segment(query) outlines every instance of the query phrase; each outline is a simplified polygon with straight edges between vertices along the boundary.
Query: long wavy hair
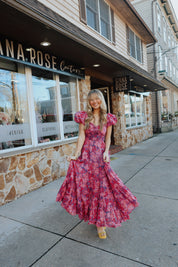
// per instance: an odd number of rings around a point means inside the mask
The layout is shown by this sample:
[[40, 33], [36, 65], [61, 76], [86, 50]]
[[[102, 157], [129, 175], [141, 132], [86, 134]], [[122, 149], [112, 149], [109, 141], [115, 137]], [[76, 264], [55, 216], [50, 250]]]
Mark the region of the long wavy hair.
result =
[[100, 109], [99, 120], [100, 130], [102, 130], [104, 125], [107, 121], [107, 108], [105, 100], [103, 95], [102, 92], [97, 89], [93, 89], [88, 93], [87, 102], [87, 111], [88, 117], [85, 121], [85, 129], [87, 129], [89, 128], [89, 124], [94, 118], [93, 112], [93, 108], [91, 106], [89, 102], [90, 102], [91, 96], [93, 94], [97, 94], [97, 95], [101, 101]]

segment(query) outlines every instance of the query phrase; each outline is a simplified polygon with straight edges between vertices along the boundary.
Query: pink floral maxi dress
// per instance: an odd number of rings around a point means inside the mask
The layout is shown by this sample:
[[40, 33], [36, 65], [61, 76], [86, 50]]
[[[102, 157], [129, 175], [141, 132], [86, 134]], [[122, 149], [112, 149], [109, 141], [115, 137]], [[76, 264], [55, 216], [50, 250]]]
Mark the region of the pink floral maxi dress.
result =
[[[80, 157], [76, 160], [71, 160], [68, 169], [67, 175], [57, 195], [56, 201], [61, 202], [62, 207], [66, 209], [71, 215], [78, 215], [81, 220], [88, 221], [88, 224], [94, 224], [98, 227], [106, 226], [107, 227], [116, 227], [122, 225], [120, 223], [129, 219], [129, 215], [138, 204], [137, 199], [123, 183], [117, 175], [112, 169], [109, 162], [108, 164], [103, 161], [103, 153], [105, 150], [105, 135], [108, 126], [116, 124], [117, 120], [115, 115], [109, 113], [107, 116], [107, 123], [100, 132], [99, 126], [90, 123], [89, 127], [85, 132], [85, 138]], [[85, 124], [85, 120], [87, 117], [87, 113], [83, 111], [75, 113], [75, 122]]]

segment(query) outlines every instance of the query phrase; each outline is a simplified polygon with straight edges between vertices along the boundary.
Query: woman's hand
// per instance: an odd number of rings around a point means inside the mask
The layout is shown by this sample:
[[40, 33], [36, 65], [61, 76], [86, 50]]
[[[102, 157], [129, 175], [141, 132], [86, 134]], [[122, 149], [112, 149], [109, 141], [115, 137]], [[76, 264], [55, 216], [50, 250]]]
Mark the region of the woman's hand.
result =
[[74, 156], [67, 156], [67, 161], [71, 162], [69, 161], [71, 160], [77, 160], [81, 153], [79, 152], [78, 152], [74, 154], [76, 155]]
[[106, 150], [103, 154], [103, 158], [104, 162], [109, 162], [110, 159], [109, 154]]
[[67, 156], [67, 161], [71, 162], [69, 161], [73, 160], [77, 160], [77, 157], [73, 156]]

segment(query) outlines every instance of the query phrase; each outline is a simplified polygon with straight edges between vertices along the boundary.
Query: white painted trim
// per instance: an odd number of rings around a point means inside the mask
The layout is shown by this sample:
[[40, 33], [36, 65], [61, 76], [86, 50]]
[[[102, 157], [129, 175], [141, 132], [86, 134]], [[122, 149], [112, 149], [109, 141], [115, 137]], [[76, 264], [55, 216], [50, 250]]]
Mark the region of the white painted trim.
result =
[[27, 95], [28, 99], [29, 113], [29, 120], [31, 132], [32, 144], [32, 146], [36, 147], [38, 144], [37, 128], [35, 112], [34, 99], [32, 83], [32, 72], [31, 68], [27, 67], [25, 67], [25, 71], [27, 84]]
[[77, 78], [76, 82], [77, 88], [77, 101], [78, 101], [77, 106], [78, 110], [82, 109], [80, 107], [81, 102], [80, 104], [80, 97], [79, 86], [79, 82]]
[[61, 99], [60, 86], [60, 80], [59, 75], [56, 75], [56, 87], [57, 103], [57, 107], [59, 119], [60, 132], [61, 140], [64, 140], [64, 136], [63, 121], [63, 116], [62, 103]]
[[53, 141], [46, 143], [39, 144], [37, 147], [27, 146], [20, 147], [16, 148], [7, 149], [2, 151], [2, 153], [0, 150], [0, 159], [10, 157], [16, 155], [18, 155], [28, 153], [35, 152], [49, 148], [52, 148], [57, 146], [61, 146], [66, 144], [75, 143], [77, 142], [78, 137], [74, 137], [69, 139], [69, 138], [62, 141]]

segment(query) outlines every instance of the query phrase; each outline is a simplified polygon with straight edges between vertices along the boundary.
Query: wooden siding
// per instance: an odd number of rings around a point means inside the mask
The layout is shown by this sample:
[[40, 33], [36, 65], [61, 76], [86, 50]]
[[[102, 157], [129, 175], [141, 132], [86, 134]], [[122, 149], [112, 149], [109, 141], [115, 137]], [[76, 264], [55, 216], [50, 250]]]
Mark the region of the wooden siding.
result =
[[[79, 4], [78, 0], [70, 0], [72, 1], [66, 0], [37, 0], [40, 2], [45, 5], [49, 8], [74, 24], [82, 30], [86, 32], [88, 34], [94, 37], [115, 51], [122, 55], [126, 58], [130, 60], [145, 70], [147, 70], [147, 61], [146, 50], [146, 46], [143, 42], [143, 64], [128, 55], [127, 50], [126, 29], [126, 22], [124, 22], [122, 18], [116, 12], [115, 8], [111, 5], [110, 5], [109, 1], [107, 2], [111, 7], [114, 11], [115, 33], [116, 44], [115, 45], [104, 37], [99, 34], [98, 32], [86, 25], [80, 21], [79, 12]], [[132, 29], [135, 33], [137, 35], [141, 38], [130, 24], [127, 26], [132, 27]]]
[[152, 31], [153, 31], [152, 24], [152, 1], [148, 0], [134, 0], [136, 1], [132, 1], [132, 4], [135, 8], [142, 18], [146, 23], [150, 29]]

